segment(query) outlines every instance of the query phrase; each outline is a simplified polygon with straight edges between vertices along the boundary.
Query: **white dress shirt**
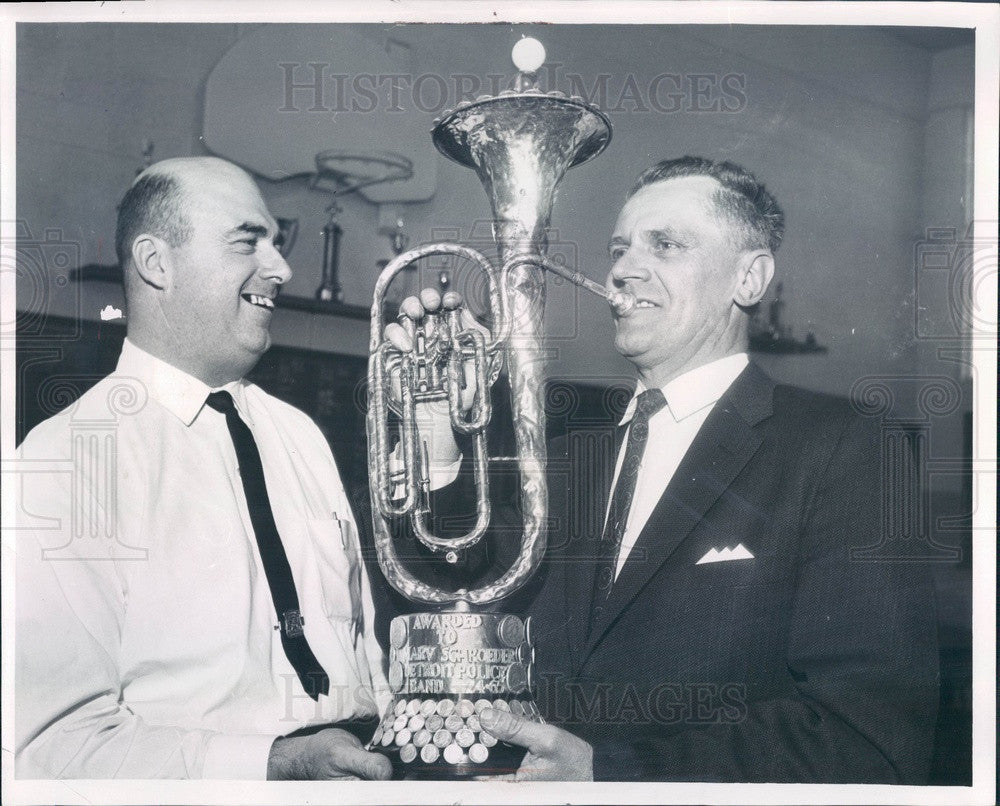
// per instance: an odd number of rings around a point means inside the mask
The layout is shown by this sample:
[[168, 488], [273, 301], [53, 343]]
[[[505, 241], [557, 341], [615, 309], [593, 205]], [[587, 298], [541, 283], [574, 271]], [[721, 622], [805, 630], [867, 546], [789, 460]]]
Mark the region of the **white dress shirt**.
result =
[[226, 386], [260, 451], [274, 517], [292, 569], [309, 645], [330, 678], [330, 693], [314, 701], [305, 692], [282, 647], [270, 591], [259, 554], [225, 416], [204, 405], [210, 387], [126, 341], [116, 370], [64, 411], [33, 429], [17, 452], [20, 486], [16, 544], [16, 755], [18, 777], [143, 778], [264, 778], [272, 740], [308, 724], [367, 717], [381, 710], [389, 696], [382, 670], [382, 654], [373, 636], [374, 610], [351, 510], [326, 439], [308, 416], [243, 380]]
[[[639, 471], [615, 572], [617, 578], [645, 525], [701, 427], [719, 399], [748, 364], [747, 353], [740, 353], [725, 357], [687, 372], [661, 387], [667, 405], [650, 418], [648, 437]], [[640, 380], [620, 424], [624, 425], [630, 422], [634, 414], [638, 395], [647, 389]], [[627, 440], [627, 435], [619, 451], [611, 490], [615, 487], [624, 457]]]

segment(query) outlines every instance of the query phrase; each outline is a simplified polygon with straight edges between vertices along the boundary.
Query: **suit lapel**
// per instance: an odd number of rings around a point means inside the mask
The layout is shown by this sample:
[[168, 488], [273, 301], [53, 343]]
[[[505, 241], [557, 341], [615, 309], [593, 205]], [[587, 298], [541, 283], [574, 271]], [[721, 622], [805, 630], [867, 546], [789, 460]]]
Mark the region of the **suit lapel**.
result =
[[762, 435], [754, 429], [755, 425], [770, 414], [774, 382], [751, 363], [718, 402], [700, 430], [642, 531], [613, 587], [601, 618], [594, 624], [581, 664], [597, 645], [617, 618], [696, 526], [708, 510], [729, 486], [760, 446]]

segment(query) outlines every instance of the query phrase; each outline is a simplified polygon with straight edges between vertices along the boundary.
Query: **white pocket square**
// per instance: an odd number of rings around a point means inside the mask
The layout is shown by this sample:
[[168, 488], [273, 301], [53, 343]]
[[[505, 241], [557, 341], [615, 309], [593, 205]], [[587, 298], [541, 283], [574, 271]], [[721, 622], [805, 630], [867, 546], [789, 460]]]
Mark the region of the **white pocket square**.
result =
[[695, 563], [696, 565], [737, 560], [753, 559], [754, 555], [740, 542], [735, 548], [725, 547], [721, 550], [714, 548], [711, 549]]

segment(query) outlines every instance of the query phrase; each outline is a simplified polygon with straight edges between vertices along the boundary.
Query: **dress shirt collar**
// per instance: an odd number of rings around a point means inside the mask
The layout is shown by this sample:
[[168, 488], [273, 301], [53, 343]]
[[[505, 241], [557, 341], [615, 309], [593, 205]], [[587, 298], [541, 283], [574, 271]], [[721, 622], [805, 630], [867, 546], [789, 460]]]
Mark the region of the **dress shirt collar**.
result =
[[[674, 420], [679, 422], [710, 405], [715, 403], [726, 391], [750, 362], [746, 353], [737, 353], [722, 358], [688, 371], [667, 383], [662, 389], [669, 410]], [[639, 378], [632, 398], [619, 425], [624, 425], [630, 421], [634, 415], [637, 396], [647, 389]]]
[[[137, 379], [144, 385], [149, 396], [157, 401], [187, 426], [191, 425], [203, 407], [209, 393], [216, 390], [191, 375], [163, 360], [143, 350], [126, 338], [117, 365], [116, 374]], [[229, 391], [242, 415], [246, 417], [246, 407], [243, 393], [244, 381], [238, 380], [219, 388]]]

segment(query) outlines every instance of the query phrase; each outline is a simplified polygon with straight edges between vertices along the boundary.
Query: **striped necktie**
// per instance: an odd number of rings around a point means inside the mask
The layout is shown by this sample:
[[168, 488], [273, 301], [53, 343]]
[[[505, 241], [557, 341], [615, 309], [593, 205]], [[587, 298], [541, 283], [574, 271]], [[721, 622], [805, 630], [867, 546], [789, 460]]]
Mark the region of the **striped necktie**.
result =
[[639, 471], [648, 437], [650, 418], [667, 404], [661, 389], [652, 389], [643, 392], [638, 396], [633, 417], [630, 425], [625, 454], [613, 494], [601, 542], [601, 549], [595, 579], [594, 600], [595, 606], [600, 607], [609, 595], [615, 578], [615, 570], [635, 491]]

